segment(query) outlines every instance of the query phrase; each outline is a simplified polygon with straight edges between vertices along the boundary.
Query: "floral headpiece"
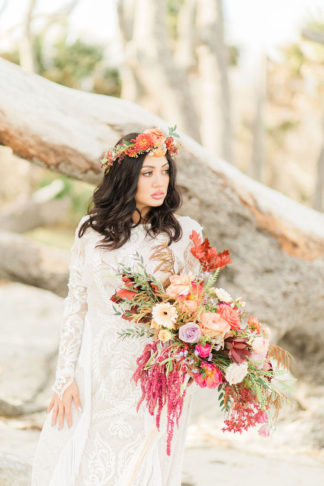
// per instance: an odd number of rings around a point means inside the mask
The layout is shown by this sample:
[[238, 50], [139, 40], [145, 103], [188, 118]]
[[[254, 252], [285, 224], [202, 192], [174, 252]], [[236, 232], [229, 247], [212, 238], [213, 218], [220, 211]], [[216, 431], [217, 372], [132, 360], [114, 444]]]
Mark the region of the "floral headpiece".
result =
[[156, 157], [164, 155], [167, 151], [172, 155], [176, 155], [182, 145], [176, 142], [174, 137], [180, 137], [176, 132], [176, 125], [173, 127], [168, 127], [168, 136], [165, 135], [160, 128], [153, 128], [144, 130], [144, 132], [140, 133], [136, 138], [129, 141], [125, 140], [121, 143], [106, 152], [104, 156], [100, 161], [101, 167], [105, 167], [105, 172], [108, 172], [116, 159], [118, 159], [118, 163], [120, 163], [126, 155], [132, 157], [138, 157], [140, 154], [147, 153]]

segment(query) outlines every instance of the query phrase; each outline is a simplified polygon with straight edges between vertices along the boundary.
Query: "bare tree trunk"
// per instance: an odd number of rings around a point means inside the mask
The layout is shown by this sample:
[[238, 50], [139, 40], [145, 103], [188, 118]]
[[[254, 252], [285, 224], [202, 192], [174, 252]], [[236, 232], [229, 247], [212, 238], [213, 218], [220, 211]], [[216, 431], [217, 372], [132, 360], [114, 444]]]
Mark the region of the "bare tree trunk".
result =
[[190, 71], [196, 67], [196, 60], [195, 49], [197, 40], [196, 37], [197, 34], [194, 28], [196, 13], [196, 0], [185, 0], [183, 3], [178, 15], [177, 26], [177, 31], [178, 35], [175, 50], [175, 60], [177, 65], [182, 67], [186, 73], [187, 77], [190, 76]]
[[259, 181], [264, 182], [264, 165], [265, 161], [264, 146], [264, 109], [266, 94], [266, 80], [267, 60], [265, 53], [263, 53], [260, 60], [259, 71], [256, 81], [256, 104], [255, 115], [252, 127], [252, 153], [251, 162], [249, 170], [249, 175]]
[[197, 3], [197, 26], [199, 42], [197, 51], [198, 57], [198, 66], [201, 83], [201, 88], [199, 95], [201, 110], [201, 122], [200, 129], [202, 144], [212, 153], [221, 157], [228, 162], [234, 163], [233, 157], [232, 144], [233, 137], [232, 130], [231, 108], [230, 91], [228, 73], [229, 62], [228, 57], [228, 50], [224, 38], [224, 27], [223, 8], [221, 0], [199, 0]]
[[131, 63], [130, 57], [132, 54], [132, 49], [129, 49], [133, 35], [133, 24], [136, 5], [136, 1], [134, 0], [126, 5], [123, 0], [118, 0], [117, 5], [117, 15], [120, 35], [123, 48], [123, 58], [119, 70], [120, 71], [122, 87], [121, 92], [121, 98], [123, 99], [140, 103], [141, 96], [143, 95], [143, 91], [139, 82], [134, 72], [130, 67]]
[[317, 166], [316, 164], [317, 170], [315, 184], [315, 188], [313, 200], [313, 208], [319, 211], [324, 211], [324, 203], [323, 199], [324, 187], [324, 113], [323, 115], [322, 123], [323, 131], [323, 136], [322, 145], [319, 156], [317, 162]]
[[31, 30], [31, 26], [32, 18], [33, 11], [36, 5], [36, 0], [29, 0], [26, 14], [24, 19], [22, 32], [22, 36], [20, 44], [19, 52], [20, 58], [20, 65], [24, 68], [32, 72], [37, 72], [37, 66], [34, 49], [33, 42], [33, 38]]
[[[190, 215], [202, 224], [204, 234], [218, 250], [229, 249], [233, 262], [221, 274], [218, 285], [226, 288], [235, 296], [242, 295], [247, 304], [247, 310], [256, 314], [262, 322], [270, 324], [277, 339], [293, 328], [302, 330], [310, 341], [324, 341], [323, 324], [324, 303], [323, 294], [324, 268], [324, 215], [302, 205], [248, 177], [232, 166], [216, 158], [189, 137], [182, 134], [183, 149], [177, 160], [178, 170], [178, 183], [182, 189], [183, 203], [180, 213]], [[103, 151], [125, 133], [158, 125], [165, 130], [167, 126], [166, 122], [132, 103], [111, 97], [82, 92], [57, 85], [43, 78], [26, 73], [17, 66], [0, 59], [0, 143], [8, 145], [19, 155], [34, 163], [40, 163], [48, 168], [85, 181], [98, 183], [102, 177], [98, 159]], [[24, 101], [27, 97], [29, 109], [25, 109]], [[12, 252], [12, 259], [17, 258], [17, 252]], [[8, 238], [3, 244], [10, 244]]]
[[147, 91], [159, 104], [159, 114], [172, 125], [177, 124], [178, 128], [199, 141], [198, 119], [191, 99], [191, 95], [185, 74], [182, 68], [176, 65], [170, 48], [167, 27], [166, 1], [162, 0], [137, 0], [135, 12], [134, 35], [129, 48], [128, 62], [135, 74]]

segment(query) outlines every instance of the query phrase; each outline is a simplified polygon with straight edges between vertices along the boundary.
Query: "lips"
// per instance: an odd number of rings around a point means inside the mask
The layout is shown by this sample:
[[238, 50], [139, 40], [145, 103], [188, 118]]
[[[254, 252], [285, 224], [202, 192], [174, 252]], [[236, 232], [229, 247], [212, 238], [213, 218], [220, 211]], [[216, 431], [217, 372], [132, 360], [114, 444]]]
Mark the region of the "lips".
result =
[[160, 196], [164, 195], [164, 193], [160, 191], [160, 192], [153, 193], [151, 196]]

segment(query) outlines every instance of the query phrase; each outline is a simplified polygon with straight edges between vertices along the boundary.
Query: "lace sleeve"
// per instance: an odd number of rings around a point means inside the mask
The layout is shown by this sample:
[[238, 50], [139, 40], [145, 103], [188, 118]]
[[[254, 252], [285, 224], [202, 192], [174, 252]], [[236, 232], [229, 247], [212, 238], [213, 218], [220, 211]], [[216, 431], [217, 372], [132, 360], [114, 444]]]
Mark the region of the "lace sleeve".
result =
[[192, 254], [190, 250], [194, 245], [192, 240], [189, 237], [194, 229], [200, 236], [202, 242], [203, 240], [203, 227], [195, 220], [191, 218], [190, 219], [194, 224], [190, 224], [190, 229], [188, 233], [188, 241], [184, 251], [184, 265], [180, 273], [185, 274], [192, 272], [193, 274], [197, 274], [200, 268], [200, 263], [198, 259]]
[[83, 219], [82, 219], [77, 227], [73, 244], [70, 250], [70, 260], [69, 271], [68, 294], [64, 300], [63, 313], [63, 319], [60, 332], [60, 338], [55, 382], [52, 388], [58, 395], [61, 400], [65, 389], [73, 382], [75, 365], [78, 357], [81, 343], [85, 316], [88, 310], [87, 295], [87, 288], [83, 281], [84, 256], [83, 239], [78, 237], [78, 231]]

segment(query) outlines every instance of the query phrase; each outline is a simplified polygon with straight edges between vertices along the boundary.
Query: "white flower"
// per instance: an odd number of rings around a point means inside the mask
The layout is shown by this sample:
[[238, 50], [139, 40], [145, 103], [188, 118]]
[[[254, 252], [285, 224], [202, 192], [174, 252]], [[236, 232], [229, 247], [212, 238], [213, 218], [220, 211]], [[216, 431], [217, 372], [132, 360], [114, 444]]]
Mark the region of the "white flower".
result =
[[223, 301], [228, 303], [233, 301], [231, 300], [233, 300], [231, 296], [225, 289], [221, 288], [215, 288], [215, 292], [219, 300]]
[[152, 310], [152, 315], [154, 320], [158, 325], [166, 327], [172, 329], [175, 327], [174, 324], [176, 322], [178, 315], [176, 308], [168, 302], [166, 303], [159, 303], [154, 306]]
[[238, 364], [234, 362], [229, 365], [226, 371], [225, 376], [226, 379], [230, 385], [240, 383], [248, 373], [248, 365], [247, 361], [245, 361], [240, 364]]

